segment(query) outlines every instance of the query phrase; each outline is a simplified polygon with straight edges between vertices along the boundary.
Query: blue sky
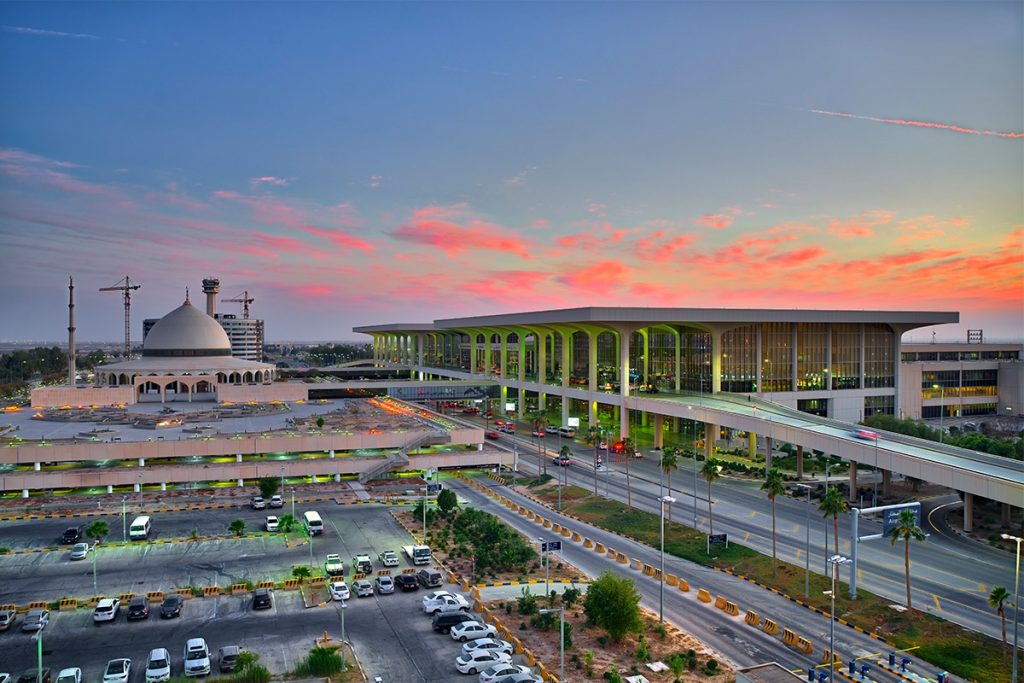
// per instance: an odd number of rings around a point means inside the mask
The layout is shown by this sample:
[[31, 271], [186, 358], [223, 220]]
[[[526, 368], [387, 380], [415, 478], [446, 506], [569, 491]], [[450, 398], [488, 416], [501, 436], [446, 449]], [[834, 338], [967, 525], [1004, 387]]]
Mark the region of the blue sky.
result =
[[[64, 334], [67, 274], [79, 283], [79, 336], [88, 339], [118, 339], [121, 310], [115, 296], [92, 291], [128, 275], [143, 283], [134, 309], [137, 320], [166, 313], [207, 275], [220, 276], [226, 297], [248, 289], [272, 339], [349, 339], [354, 325], [579, 305], [617, 305], [960, 310], [964, 325], [938, 330], [941, 337], [960, 337], [964, 327], [984, 328], [988, 337], [1020, 337], [1024, 305], [1024, 14], [1020, 2], [478, 3], [5, 3], [0, 9], [0, 243], [8, 264], [0, 274], [10, 304], [0, 309], [0, 339], [58, 339]], [[814, 110], [888, 120], [841, 117]]]

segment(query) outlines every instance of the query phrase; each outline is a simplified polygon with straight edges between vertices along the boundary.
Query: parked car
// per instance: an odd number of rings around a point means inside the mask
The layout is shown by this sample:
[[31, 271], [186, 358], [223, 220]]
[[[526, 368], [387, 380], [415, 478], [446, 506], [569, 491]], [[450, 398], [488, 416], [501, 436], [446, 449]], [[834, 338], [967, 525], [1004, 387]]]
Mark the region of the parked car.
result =
[[392, 567], [399, 566], [400, 563], [399, 558], [396, 553], [390, 550], [387, 550], [379, 553], [378, 558], [381, 563], [384, 567]]
[[59, 673], [55, 683], [81, 683], [82, 679], [82, 672], [80, 668], [74, 667], [62, 669]]
[[528, 671], [516, 673], [497, 679], [497, 683], [543, 683], [544, 678]]
[[266, 516], [265, 526], [267, 532], [275, 532], [279, 530], [279, 519], [275, 516]]
[[324, 565], [326, 573], [330, 576], [339, 576], [344, 574], [344, 564], [339, 554], [332, 553], [326, 556]]
[[419, 588], [419, 584], [414, 574], [401, 574], [393, 578], [398, 588], [403, 592], [408, 592], [417, 591]]
[[352, 587], [357, 597], [372, 597], [374, 593], [373, 585], [367, 579], [360, 579], [353, 582]]
[[440, 633], [450, 633], [451, 628], [468, 621], [474, 621], [472, 616], [464, 612], [458, 611], [459, 612], [439, 613], [434, 615], [432, 621], [433, 630]]
[[507, 677], [517, 674], [530, 674], [531, 670], [528, 666], [512, 664], [511, 662], [497, 664], [479, 673], [479, 683], [496, 683], [503, 680]]
[[237, 658], [242, 651], [239, 645], [230, 645], [219, 648], [219, 669], [221, 673], [225, 673], [234, 671]]
[[271, 609], [273, 605], [272, 600], [272, 594], [269, 588], [257, 588], [253, 593], [253, 599], [252, 606], [253, 610]]
[[336, 581], [329, 584], [329, 592], [333, 601], [342, 601], [350, 599], [351, 596], [350, 591], [347, 585], [344, 581]]
[[395, 585], [393, 579], [389, 576], [377, 576], [375, 580], [375, 589], [378, 594], [392, 594], [395, 590]]
[[86, 559], [91, 549], [90, 544], [83, 542], [74, 544], [69, 554], [69, 559], [73, 561], [82, 560]]
[[170, 655], [166, 648], [155, 648], [149, 653], [145, 673], [145, 679], [146, 683], [160, 683], [169, 680], [171, 672], [171, 660]]
[[48, 624], [49, 618], [49, 614], [48, 610], [42, 609], [33, 609], [27, 613], [21, 627], [22, 632], [33, 632], [42, 630]]
[[43, 683], [51, 683], [52, 675], [50, 668], [42, 668], [41, 677], [38, 668], [34, 667], [23, 672], [18, 679], [16, 683], [37, 683], [37, 679]]
[[462, 654], [456, 658], [455, 663], [456, 668], [460, 673], [467, 674], [475, 674], [480, 671], [488, 669], [496, 665], [511, 662], [511, 656], [503, 652], [493, 651], [481, 651], [477, 652], [467, 653]]
[[17, 614], [16, 610], [10, 609], [0, 610], [0, 631], [8, 630], [16, 619]]
[[97, 624], [104, 622], [116, 620], [120, 605], [120, 600], [115, 598], [106, 598], [98, 601], [93, 613], [93, 621]]
[[553, 459], [553, 464], [560, 466], [567, 466], [571, 465], [573, 461], [570, 457], [566, 456], [560, 456]]
[[284, 504], [282, 496], [277, 493], [270, 498], [269, 505], [270, 508], [282, 508]]
[[161, 605], [160, 612], [160, 617], [168, 619], [180, 616], [183, 603], [183, 597], [177, 594], [172, 594], [165, 597]]
[[121, 658], [123, 659], [115, 659], [108, 661], [107, 665], [104, 672], [103, 683], [128, 683], [130, 679], [131, 669], [131, 659]]
[[203, 638], [195, 638], [187, 640], [184, 650], [184, 674], [187, 676], [204, 676], [209, 674], [211, 670], [211, 666], [208, 646]]
[[74, 544], [80, 542], [82, 539], [84, 534], [84, 530], [82, 526], [74, 526], [66, 529], [63, 533], [60, 540], [60, 544]]
[[497, 630], [493, 625], [482, 623], [474, 620], [463, 622], [451, 628], [450, 634], [452, 639], [462, 642], [484, 638], [492, 638], [497, 636]]
[[127, 618], [129, 621], [134, 620], [148, 619], [150, 610], [148, 600], [145, 596], [136, 596], [131, 599], [128, 605], [127, 612]]
[[424, 612], [428, 614], [434, 614], [440, 612], [468, 611], [470, 606], [466, 599], [460, 595], [454, 595], [449, 593], [446, 595], [440, 595], [431, 599], [429, 595], [425, 597], [422, 602]]
[[260, 496], [253, 496], [250, 500], [250, 505], [252, 509], [258, 510], [265, 509], [267, 505], [266, 501]]
[[511, 655], [512, 651], [512, 645], [506, 641], [494, 638], [482, 638], [467, 642], [463, 646], [463, 653], [466, 654], [477, 651], [496, 651], [505, 653]]
[[352, 564], [357, 573], [366, 574], [371, 574], [373, 570], [371, 561], [369, 555], [358, 555], [353, 558]]
[[419, 570], [416, 574], [418, 582], [425, 588], [431, 588], [443, 586], [443, 578], [441, 574], [438, 570], [431, 568], [425, 568]]

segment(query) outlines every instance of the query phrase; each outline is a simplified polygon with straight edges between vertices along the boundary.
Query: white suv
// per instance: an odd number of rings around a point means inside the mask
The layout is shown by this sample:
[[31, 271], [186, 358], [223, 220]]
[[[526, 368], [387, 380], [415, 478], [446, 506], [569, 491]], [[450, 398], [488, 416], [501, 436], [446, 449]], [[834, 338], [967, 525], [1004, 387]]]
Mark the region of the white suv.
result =
[[209, 650], [205, 641], [203, 638], [194, 638], [187, 641], [184, 651], [184, 674], [187, 676], [204, 676], [210, 674], [211, 668]]
[[149, 654], [145, 674], [145, 679], [146, 683], [161, 683], [170, 679], [171, 663], [170, 655], [166, 648], [155, 648]]
[[440, 613], [445, 613], [459, 611], [468, 611], [470, 606], [466, 599], [460, 595], [447, 593], [442, 595], [432, 594], [424, 597], [422, 603], [424, 612], [429, 615]]
[[119, 599], [108, 599], [99, 600], [94, 610], [93, 617], [94, 622], [98, 624], [102, 622], [115, 620], [119, 610], [120, 603]]

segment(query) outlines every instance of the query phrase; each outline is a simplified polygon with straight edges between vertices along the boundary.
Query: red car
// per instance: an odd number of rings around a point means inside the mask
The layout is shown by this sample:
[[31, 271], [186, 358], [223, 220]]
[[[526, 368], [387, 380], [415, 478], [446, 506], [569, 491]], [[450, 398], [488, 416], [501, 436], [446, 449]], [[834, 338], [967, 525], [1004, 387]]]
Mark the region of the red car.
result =
[[560, 456], [552, 460], [554, 464], [560, 466], [568, 466], [572, 464], [572, 459], [566, 456]]
[[494, 431], [489, 431], [485, 433], [485, 437], [488, 439], [496, 440], [496, 439], [500, 438], [500, 434], [498, 432]]

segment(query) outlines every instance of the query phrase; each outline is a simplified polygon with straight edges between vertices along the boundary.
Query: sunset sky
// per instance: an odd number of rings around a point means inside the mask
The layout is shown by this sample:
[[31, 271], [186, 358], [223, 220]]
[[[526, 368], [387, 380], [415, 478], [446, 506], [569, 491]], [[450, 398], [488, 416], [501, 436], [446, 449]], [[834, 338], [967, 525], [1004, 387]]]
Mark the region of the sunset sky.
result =
[[1022, 2], [821, 2], [500, 3], [0, 3], [0, 275], [0, 340], [60, 340], [66, 336], [67, 276], [75, 277], [79, 339], [119, 340], [124, 313], [117, 294], [96, 292], [128, 275], [143, 285], [134, 297], [132, 337], [141, 340], [141, 319], [161, 316], [182, 302], [186, 286], [200, 303], [202, 277], [219, 276], [225, 299], [248, 289], [270, 340], [355, 340], [351, 326], [588, 305], [959, 310], [963, 325], [935, 328], [941, 339], [964, 339], [967, 327], [1004, 340], [1024, 337], [1024, 12]]

